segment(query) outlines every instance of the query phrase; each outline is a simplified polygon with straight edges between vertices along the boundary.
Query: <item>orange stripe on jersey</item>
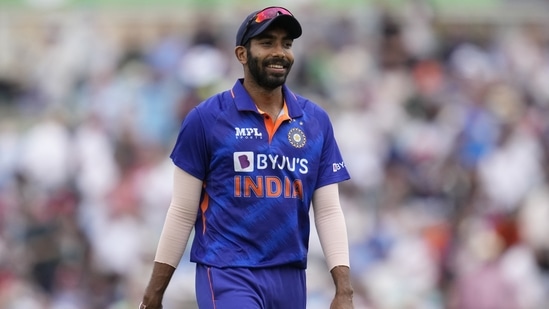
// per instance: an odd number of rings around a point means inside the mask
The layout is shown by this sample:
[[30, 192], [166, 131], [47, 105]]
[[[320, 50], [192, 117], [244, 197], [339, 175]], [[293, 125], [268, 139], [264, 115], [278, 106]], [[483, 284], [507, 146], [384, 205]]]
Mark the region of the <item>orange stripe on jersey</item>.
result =
[[211, 267], [208, 267], [207, 270], [208, 280], [210, 288], [211, 297], [212, 299], [212, 303], [214, 307], [214, 309], [216, 308], [215, 295], [213, 287], [213, 283], [211, 273]]
[[209, 195], [206, 193], [204, 193], [204, 197], [200, 205], [201, 212], [202, 212], [203, 234], [205, 234], [206, 230], [206, 217], [205, 213], [208, 208], [209, 200]]
[[271, 142], [275, 132], [283, 122], [290, 119], [288, 112], [287, 106], [285, 100], [284, 102], [283, 109], [281, 115], [273, 122], [270, 118], [265, 112], [258, 108], [259, 112], [264, 116], [264, 120], [265, 124], [269, 137], [269, 143]]

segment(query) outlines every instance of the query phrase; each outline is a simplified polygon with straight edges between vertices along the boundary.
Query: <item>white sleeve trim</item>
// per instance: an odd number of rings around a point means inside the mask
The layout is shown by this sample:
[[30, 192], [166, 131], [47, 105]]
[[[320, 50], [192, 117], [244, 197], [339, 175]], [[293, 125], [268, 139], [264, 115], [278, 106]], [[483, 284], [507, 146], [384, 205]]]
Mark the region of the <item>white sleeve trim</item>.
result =
[[318, 234], [321, 246], [326, 259], [327, 265], [330, 270], [339, 265], [350, 266], [349, 253], [348, 237], [346, 228], [346, 224], [339, 200], [338, 184], [331, 184], [320, 188], [315, 191], [313, 197], [313, 207], [315, 224]]
[[166, 217], [158, 245], [155, 257], [155, 261], [177, 267], [186, 248], [190, 235], [195, 223], [199, 207], [200, 198], [203, 182], [176, 166], [174, 171], [172, 199]]

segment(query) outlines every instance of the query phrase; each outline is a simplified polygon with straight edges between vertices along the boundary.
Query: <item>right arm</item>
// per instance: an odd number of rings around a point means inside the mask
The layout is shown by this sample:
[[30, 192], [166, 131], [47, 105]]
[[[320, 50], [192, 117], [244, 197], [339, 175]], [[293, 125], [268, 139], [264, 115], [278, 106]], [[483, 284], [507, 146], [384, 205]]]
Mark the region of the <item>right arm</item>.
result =
[[315, 223], [322, 248], [335, 285], [335, 296], [330, 307], [332, 309], [354, 308], [352, 303], [353, 293], [349, 264], [349, 247], [345, 219], [340, 205], [339, 196], [338, 184], [334, 183], [315, 190], [313, 197], [313, 206]]
[[181, 168], [175, 166], [172, 199], [161, 234], [155, 257], [155, 260], [151, 276], [143, 297], [142, 304], [147, 309], [158, 309], [162, 308], [162, 300], [164, 293], [179, 262], [185, 250], [190, 234], [195, 223], [199, 205], [203, 182], [182, 170]]

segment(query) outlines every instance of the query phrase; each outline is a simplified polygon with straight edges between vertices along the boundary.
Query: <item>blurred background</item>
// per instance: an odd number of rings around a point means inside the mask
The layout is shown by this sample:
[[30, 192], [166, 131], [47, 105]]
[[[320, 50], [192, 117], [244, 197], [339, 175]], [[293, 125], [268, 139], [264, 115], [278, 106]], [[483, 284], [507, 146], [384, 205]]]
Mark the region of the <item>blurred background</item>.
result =
[[[549, 1], [537, 0], [408, 0], [377, 1], [339, 0], [282, 0], [277, 3], [291, 9], [303, 25], [304, 35], [294, 43], [296, 61], [288, 83], [295, 92], [308, 97], [327, 109], [353, 180], [341, 184], [342, 202], [348, 226], [356, 309], [549, 309]], [[168, 158], [181, 122], [190, 109], [211, 94], [230, 88], [243, 71], [233, 54], [236, 29], [247, 13], [273, 3], [265, 1], [177, 0], [73, 0], [1, 0], [0, 5], [0, 309], [136, 309], [151, 271], [156, 245], [171, 196], [172, 163]], [[308, 275], [309, 309], [327, 308], [334, 292], [318, 241], [313, 230]], [[186, 252], [167, 292], [164, 308], [194, 308], [194, 269]]]

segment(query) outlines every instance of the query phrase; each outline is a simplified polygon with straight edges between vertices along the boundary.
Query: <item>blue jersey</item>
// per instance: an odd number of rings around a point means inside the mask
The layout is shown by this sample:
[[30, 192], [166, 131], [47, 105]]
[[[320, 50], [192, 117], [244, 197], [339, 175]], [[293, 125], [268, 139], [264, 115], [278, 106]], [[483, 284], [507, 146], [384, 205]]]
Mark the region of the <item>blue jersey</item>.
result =
[[195, 234], [191, 250], [191, 261], [216, 267], [268, 267], [282, 265], [291, 265], [306, 269], [310, 227], [309, 210], [314, 190], [326, 185], [343, 181], [350, 178], [335, 140], [332, 126], [327, 113], [316, 104], [291, 92], [287, 86], [283, 86], [285, 103], [283, 113], [276, 124], [257, 108], [242, 84], [242, 80], [238, 80], [232, 89], [218, 94], [206, 100], [191, 110], [184, 120], [171, 156], [175, 164], [188, 173], [204, 181], [202, 196], [195, 226]]

